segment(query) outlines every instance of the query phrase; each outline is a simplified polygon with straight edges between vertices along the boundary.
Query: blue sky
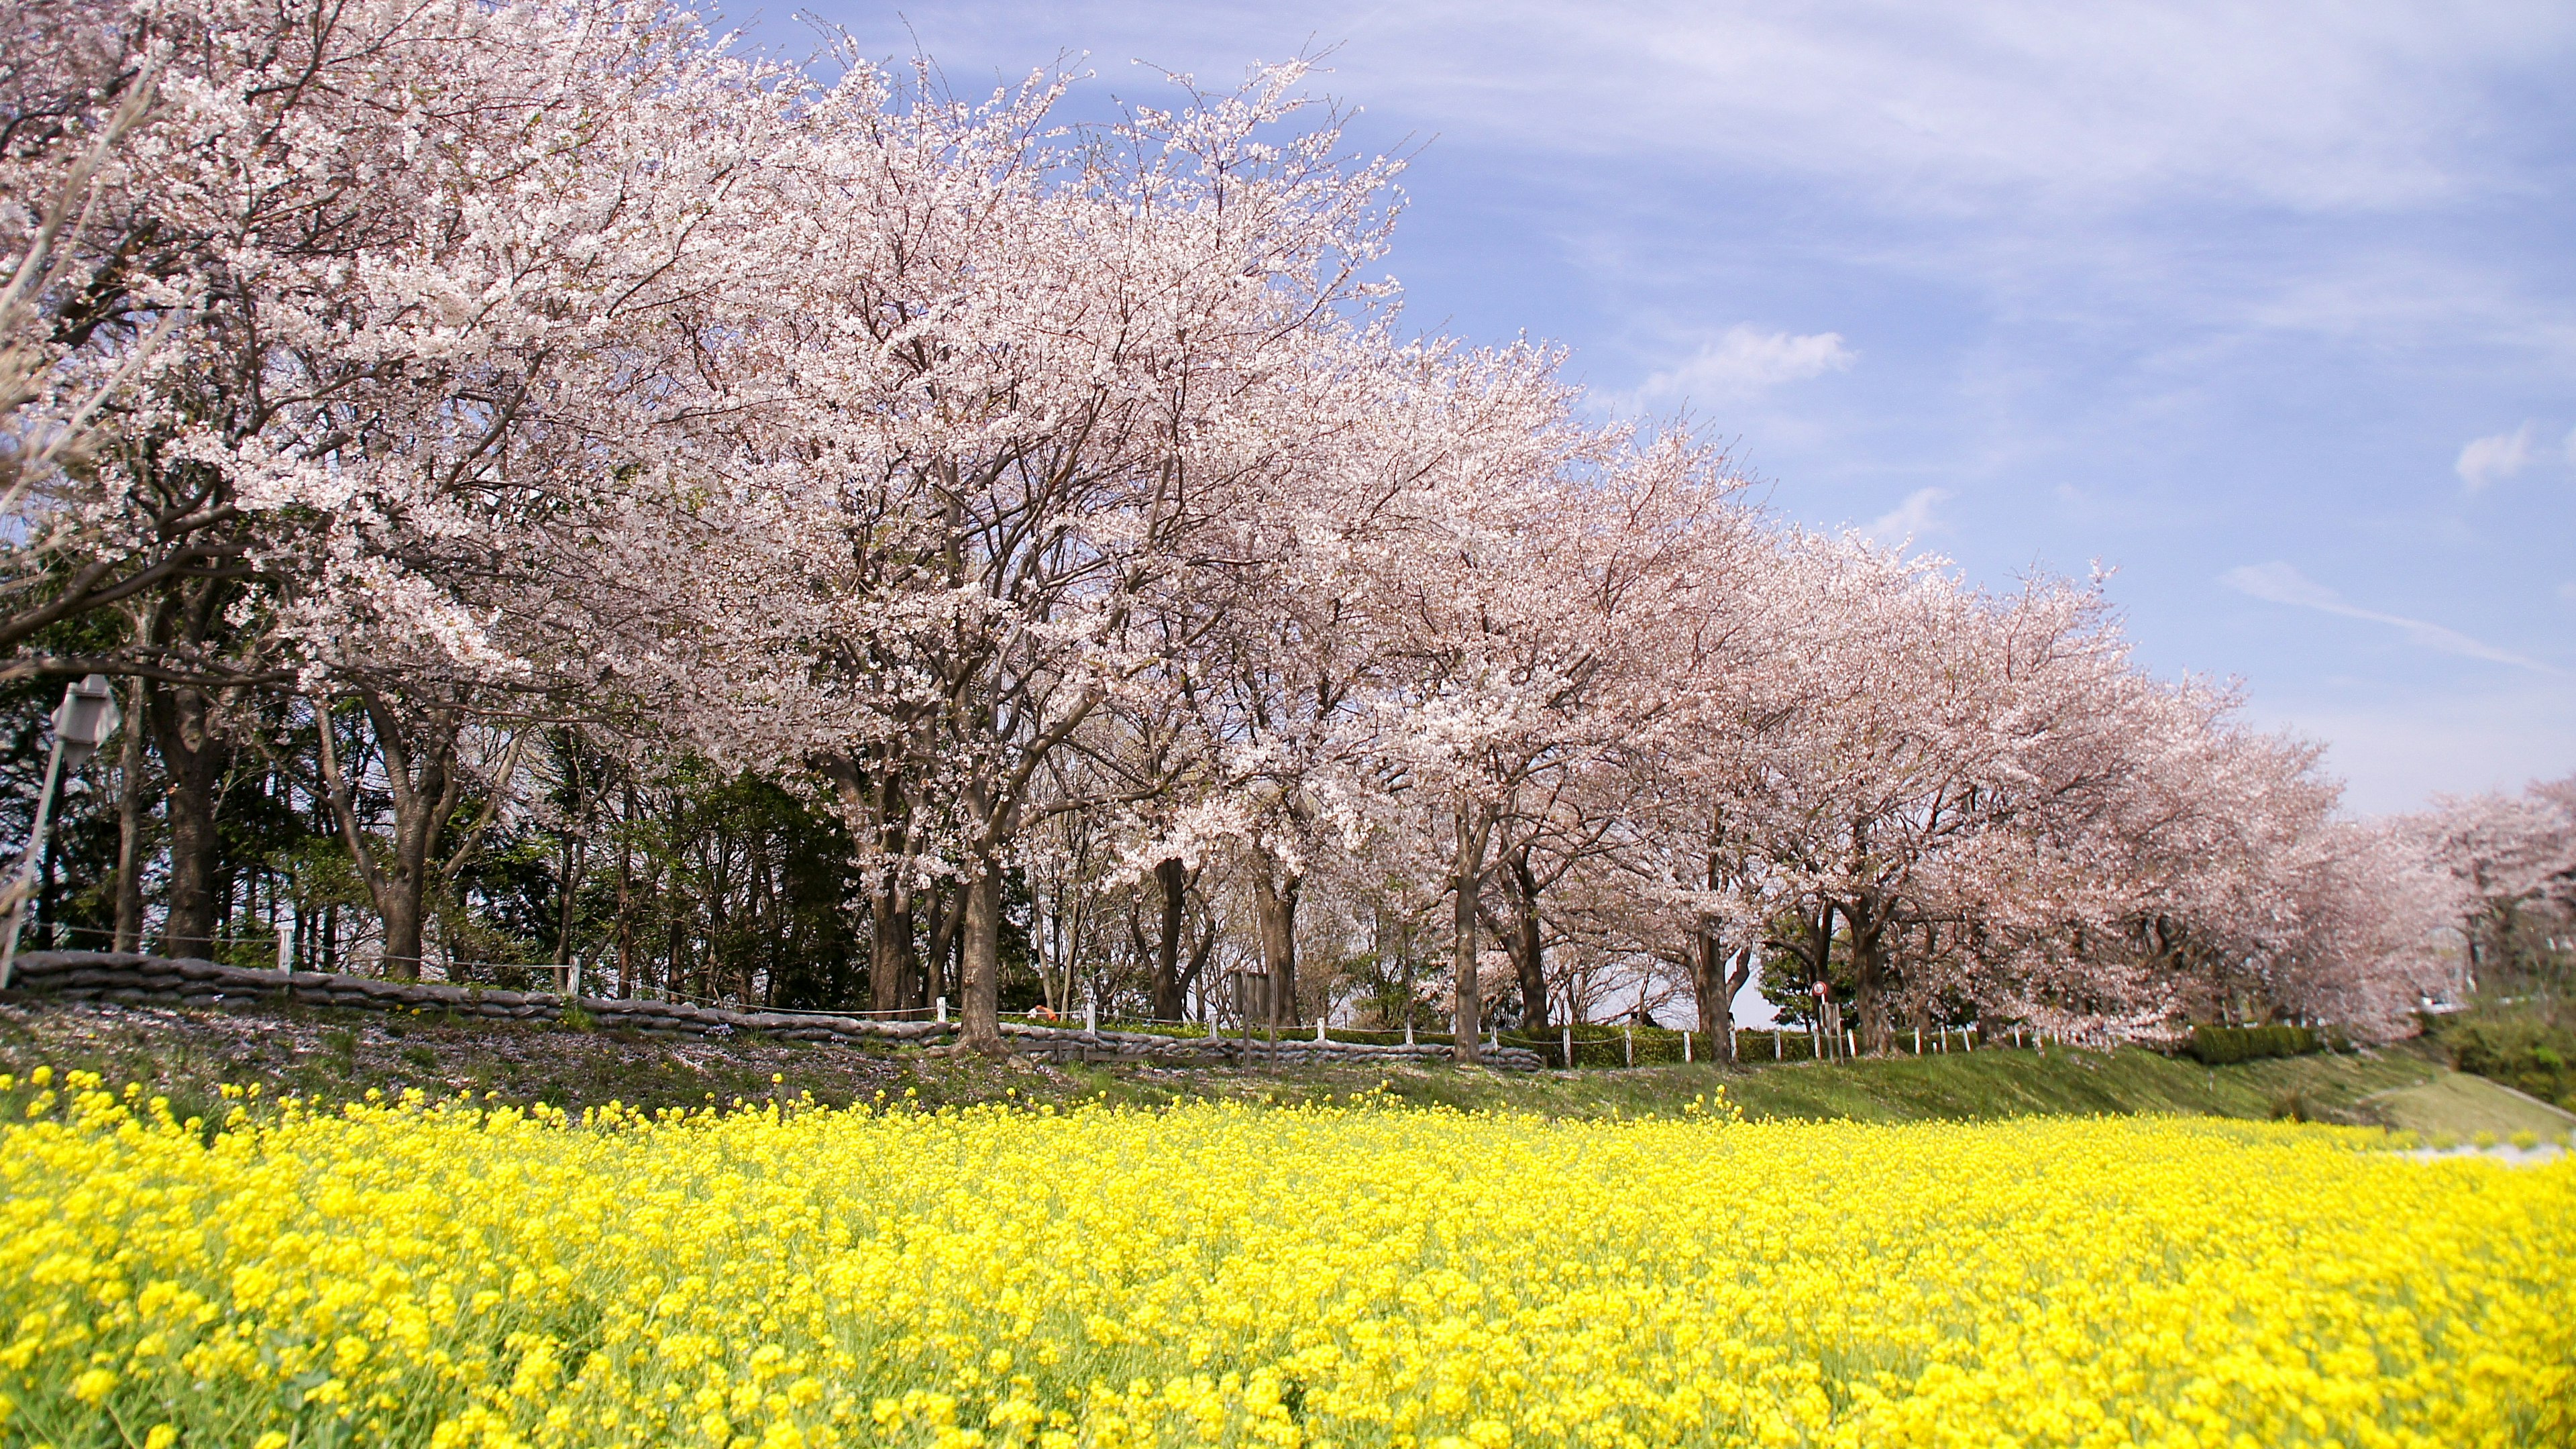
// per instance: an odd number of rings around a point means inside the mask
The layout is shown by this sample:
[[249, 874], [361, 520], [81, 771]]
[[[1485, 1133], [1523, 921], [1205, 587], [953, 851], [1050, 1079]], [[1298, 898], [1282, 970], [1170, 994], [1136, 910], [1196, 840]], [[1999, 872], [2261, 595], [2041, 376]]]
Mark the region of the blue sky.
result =
[[[913, 4], [905, 10], [828, 0], [814, 12], [888, 59], [926, 50], [961, 94], [1065, 57], [1087, 71], [1085, 111], [1118, 97], [1169, 104], [1159, 67], [1229, 88], [1248, 62], [1333, 47], [1317, 89], [1360, 110], [1351, 137], [1370, 151], [1418, 148], [1392, 258], [1414, 325], [1493, 342], [1525, 331], [1564, 343], [1604, 409], [1690, 413], [1760, 479], [1769, 505], [1798, 520], [1914, 537], [1995, 587], [2033, 566], [2077, 574], [2101, 559], [2149, 668], [2243, 678], [2254, 718], [2324, 740], [2356, 811], [2410, 809], [2435, 792], [2505, 787], [2576, 770], [2576, 113], [2576, 6], [2561, 4], [1629, 4]], [[754, 22], [762, 41], [802, 43], [783, 13]]]

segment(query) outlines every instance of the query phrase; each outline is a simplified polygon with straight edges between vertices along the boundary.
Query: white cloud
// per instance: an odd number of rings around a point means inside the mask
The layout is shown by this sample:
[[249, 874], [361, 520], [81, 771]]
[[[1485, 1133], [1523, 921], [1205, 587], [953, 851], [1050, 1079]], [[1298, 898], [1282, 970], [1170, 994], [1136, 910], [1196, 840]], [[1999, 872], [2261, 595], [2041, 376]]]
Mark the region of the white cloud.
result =
[[2521, 675], [2501, 678], [2486, 690], [2411, 690], [2376, 684], [2353, 691], [2320, 686], [2277, 695], [2258, 687], [2251, 713], [2265, 727], [2287, 727], [2329, 743], [2328, 769], [2348, 780], [2345, 808], [2358, 813], [2423, 809], [2435, 793], [2468, 794], [2491, 789], [2517, 791], [2529, 780], [2561, 777], [2576, 767], [2576, 748], [2565, 722], [2576, 715], [2576, 683]]
[[2220, 577], [2222, 582], [2238, 591], [2268, 601], [2391, 626], [2401, 631], [2414, 643], [2437, 651], [2521, 668], [2556, 677], [2567, 677], [2569, 672], [2539, 660], [2491, 646], [2448, 627], [2351, 605], [2332, 589], [2307, 578], [2286, 561], [2236, 567]]
[[2527, 422], [2514, 432], [2480, 437], [2463, 446], [2455, 466], [2458, 476], [2471, 491], [2482, 490], [2497, 480], [2514, 477], [2530, 464], [2534, 427]]
[[[1657, 150], [1859, 182], [1884, 201], [1938, 211], [1997, 188], [2043, 198], [2127, 207], [2145, 196], [2218, 190], [2295, 206], [2334, 209], [2402, 204], [2476, 185], [2497, 164], [2478, 150], [2499, 100], [2498, 75], [2543, 76], [2576, 36], [2566, 7], [2522, 2], [2439, 7], [2305, 0], [2250, 7], [2217, 0], [2118, 0], [2074, 8], [2031, 0], [1963, 0], [1932, 6], [1885, 0], [1790, 8], [1744, 0], [1605, 0], [1577, 7], [1547, 0], [1439, 0], [1350, 8], [1351, 33], [1378, 63], [1408, 70], [1454, 115], [1467, 113], [1536, 147], [1573, 152], [1624, 150], [1646, 137]], [[1495, 64], [1533, 57], [1546, 61], [1498, 84]]]
[[[1014, 74], [1057, 44], [1078, 42], [1121, 83], [1129, 56], [1199, 73], [1221, 88], [1247, 59], [1337, 42], [1331, 88], [1381, 108], [1401, 103], [1438, 114], [1442, 135], [1502, 134], [1524, 148], [1577, 157], [1632, 152], [1850, 180], [1884, 202], [1948, 212], [1972, 193], [2003, 189], [2129, 206], [2148, 196], [2221, 190], [2304, 207], [2385, 206], [2454, 192], [2504, 168], [2512, 151], [2496, 145], [2495, 115], [2559, 73], [2576, 38], [2576, 10], [2552, 0], [2480, 0], [2442, 7], [2385, 0], [2112, 0], [2076, 7], [2039, 0], [1851, 0], [1793, 7], [1747, 0], [1313, 0], [1292, 7], [1235, 0], [981, 0], [920, 9], [928, 46], [962, 77], [969, 62]], [[908, 54], [909, 36], [891, 8], [825, 0], [816, 8], [875, 37], [871, 49]]]
[[1838, 332], [1798, 335], [1785, 332], [1764, 332], [1740, 323], [1702, 346], [1694, 357], [1676, 367], [1651, 374], [1638, 392], [1642, 399], [1702, 400], [1741, 397], [1784, 383], [1810, 379], [1831, 372], [1847, 370], [1858, 360]]
[[1946, 526], [1935, 514], [1935, 507], [1953, 496], [1949, 489], [1926, 487], [1914, 491], [1895, 509], [1874, 520], [1864, 532], [1875, 541], [1892, 544], [1929, 533], [1946, 531]]

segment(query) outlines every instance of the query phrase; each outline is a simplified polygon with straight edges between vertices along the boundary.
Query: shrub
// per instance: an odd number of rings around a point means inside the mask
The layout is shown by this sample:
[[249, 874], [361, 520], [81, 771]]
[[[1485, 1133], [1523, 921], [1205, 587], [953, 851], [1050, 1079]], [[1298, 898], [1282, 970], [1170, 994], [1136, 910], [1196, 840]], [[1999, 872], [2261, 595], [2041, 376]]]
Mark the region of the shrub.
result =
[[2322, 1034], [2314, 1028], [2276, 1025], [2252, 1027], [2195, 1026], [2184, 1048], [2185, 1053], [2206, 1065], [2228, 1064], [2257, 1059], [2311, 1054], [2327, 1045]]
[[2442, 1023], [2436, 1029], [2439, 1042], [2449, 1053], [2457, 1070], [2493, 1079], [2538, 1099], [2566, 1105], [2576, 1102], [2576, 1070], [2568, 1062], [2576, 1053], [2576, 1021], [2563, 1014], [2554, 1016], [2534, 1011], [2488, 1009]]

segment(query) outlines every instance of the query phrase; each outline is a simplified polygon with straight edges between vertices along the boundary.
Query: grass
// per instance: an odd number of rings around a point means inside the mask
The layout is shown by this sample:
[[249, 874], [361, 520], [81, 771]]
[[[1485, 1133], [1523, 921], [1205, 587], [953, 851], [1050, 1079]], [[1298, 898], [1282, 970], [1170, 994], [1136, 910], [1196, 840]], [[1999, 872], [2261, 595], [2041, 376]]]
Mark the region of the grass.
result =
[[337, 1101], [414, 1091], [575, 1108], [616, 1101], [649, 1109], [808, 1094], [829, 1105], [883, 1097], [940, 1105], [1007, 1100], [1153, 1105], [1200, 1099], [1308, 1105], [1376, 1089], [1405, 1102], [1578, 1119], [1674, 1116], [1722, 1090], [1749, 1118], [1886, 1123], [2071, 1115], [2184, 1115], [2377, 1123], [2432, 1134], [2531, 1131], [2556, 1139], [2575, 1121], [2450, 1071], [2438, 1048], [2420, 1041], [2351, 1055], [2315, 1055], [2211, 1067], [2146, 1051], [1990, 1050], [1850, 1062], [1672, 1066], [1518, 1074], [1392, 1064], [1269, 1071], [1112, 1065], [1037, 1066], [746, 1036], [725, 1042], [670, 1041], [595, 1030], [306, 1008], [265, 1008], [226, 1012], [22, 1002], [0, 1006], [0, 1072], [19, 1077], [38, 1064], [87, 1070], [167, 1096], [178, 1115], [220, 1119], [221, 1086], [258, 1084], [264, 1093]]
[[2412, 1130], [2431, 1138], [2447, 1134], [2470, 1139], [2482, 1131], [2504, 1140], [2526, 1131], [2541, 1139], [2560, 1139], [2576, 1126], [2576, 1116], [2474, 1075], [2447, 1073], [2428, 1083], [2376, 1093], [2367, 1102], [2392, 1126]]

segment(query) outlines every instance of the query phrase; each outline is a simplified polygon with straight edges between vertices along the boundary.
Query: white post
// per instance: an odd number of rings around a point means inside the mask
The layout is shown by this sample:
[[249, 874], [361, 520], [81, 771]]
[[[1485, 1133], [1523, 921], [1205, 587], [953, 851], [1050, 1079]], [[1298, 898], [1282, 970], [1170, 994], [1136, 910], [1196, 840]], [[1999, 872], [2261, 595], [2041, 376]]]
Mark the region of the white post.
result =
[[1414, 1026], [1408, 1014], [1404, 1029], [1404, 1044], [1408, 1047], [1415, 1045]]
[[1914, 1053], [1918, 1056], [1922, 1054], [1923, 1046], [1922, 1034], [1919, 1028], [1915, 1028], [1913, 1032], [1914, 1046]]
[[948, 1020], [946, 999], [943, 995], [935, 998], [936, 1021], [943, 1024]]
[[1097, 1034], [1097, 1012], [1096, 1001], [1086, 1000], [1085, 1009], [1085, 1034]]
[[1964, 1051], [1972, 1053], [1974, 1049], [1971, 1028], [1963, 1026], [1960, 1031]]
[[576, 953], [576, 959], [568, 965], [566, 989], [566, 998], [567, 1004], [580, 996], [581, 975], [582, 965]]
[[1631, 1068], [1635, 1065], [1634, 1056], [1634, 1050], [1633, 1027], [1623, 1027], [1623, 1047], [1625, 1059], [1625, 1065]]
[[291, 906], [281, 903], [276, 915], [275, 927], [277, 939], [277, 969], [283, 974], [292, 974], [294, 961], [293, 944], [295, 917]]
[[1683, 1032], [1684, 1044], [1684, 1056], [1685, 1064], [1689, 1064], [1693, 1061], [1691, 1034], [1686, 1028]]
[[1775, 1061], [1784, 1060], [1783, 1033], [1775, 1026], [1774, 1033]]
[[1844, 1033], [1846, 1040], [1847, 1056], [1856, 1058], [1857, 1054], [1856, 1035], [1852, 1030], [1847, 1028]]
[[1322, 1044], [1327, 1041], [1326, 1025], [1323, 1019], [1319, 1016], [1316, 1026], [1315, 1041]]
[[1561, 1030], [1561, 1048], [1565, 1067], [1570, 1071], [1574, 1065], [1570, 1025], [1562, 1025]]

